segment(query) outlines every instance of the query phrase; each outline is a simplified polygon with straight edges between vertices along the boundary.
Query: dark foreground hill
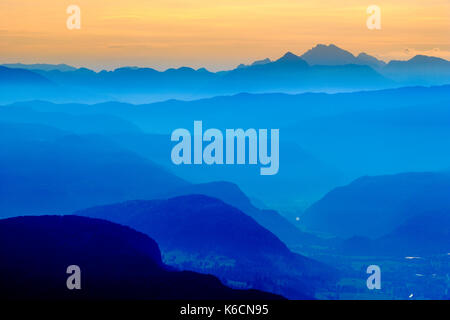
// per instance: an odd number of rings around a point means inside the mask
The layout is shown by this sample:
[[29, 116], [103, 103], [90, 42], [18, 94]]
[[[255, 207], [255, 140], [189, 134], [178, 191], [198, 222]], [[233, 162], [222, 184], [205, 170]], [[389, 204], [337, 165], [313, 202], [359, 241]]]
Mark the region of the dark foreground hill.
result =
[[333, 270], [315, 261], [291, 252], [278, 238], [241, 211], [217, 199], [201, 195], [190, 195], [165, 200], [143, 201], [134, 201], [92, 208], [77, 212], [74, 214], [105, 219], [129, 226], [147, 234], [159, 243], [166, 262], [179, 268], [213, 274], [232, 285], [269, 291], [279, 293], [289, 298], [303, 299], [313, 295], [316, 291], [332, 285], [336, 275]]
[[[234, 290], [226, 287], [215, 277], [189, 272], [179, 272], [171, 271], [162, 263], [159, 248], [155, 241], [143, 234], [126, 227], [102, 220], [73, 216], [40, 216], [38, 217], [20, 217], [0, 220], [0, 299], [7, 299], [277, 299], [281, 297], [257, 291]], [[69, 276], [66, 272], [69, 265], [78, 265], [81, 270], [81, 290], [67, 290], [66, 281]]]

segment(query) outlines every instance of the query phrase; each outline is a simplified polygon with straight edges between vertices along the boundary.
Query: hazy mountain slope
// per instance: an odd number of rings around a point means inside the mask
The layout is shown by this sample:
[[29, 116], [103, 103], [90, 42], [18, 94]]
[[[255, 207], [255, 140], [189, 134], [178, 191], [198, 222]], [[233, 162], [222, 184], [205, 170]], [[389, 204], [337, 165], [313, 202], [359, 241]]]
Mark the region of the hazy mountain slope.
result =
[[412, 171], [439, 171], [447, 168], [450, 160], [450, 151], [446, 147], [450, 138], [449, 120], [450, 112], [447, 106], [450, 102], [448, 90], [446, 96], [441, 96], [442, 101], [434, 101], [430, 94], [430, 102], [422, 102], [420, 97], [416, 102], [410, 101], [408, 106], [390, 107], [397, 103], [402, 104], [399, 98], [386, 96], [385, 109], [367, 108], [362, 108], [337, 115], [332, 115], [302, 120], [296, 125], [283, 131], [285, 135], [301, 139], [303, 148], [319, 159], [326, 159], [352, 179], [365, 175], [378, 175]]
[[37, 111], [33, 107], [16, 105], [0, 106], [0, 118], [3, 122], [26, 123], [33, 123], [40, 124], [79, 134], [107, 134], [136, 133], [140, 131], [137, 126], [130, 122], [114, 115], [108, 114], [88, 114], [76, 115], [65, 113], [63, 107], [58, 111], [41, 112]]
[[267, 210], [259, 209], [253, 205], [248, 197], [240, 190], [238, 186], [232, 183], [223, 181], [200, 184], [193, 184], [169, 193], [170, 197], [193, 194], [200, 194], [219, 199], [230, 205], [235, 207], [251, 217], [263, 227], [271, 232], [287, 245], [300, 246], [308, 244], [321, 242], [320, 240], [312, 235], [305, 233], [301, 231], [277, 212], [273, 210]]
[[371, 239], [364, 237], [353, 237], [342, 241], [338, 247], [343, 254], [361, 256], [386, 256], [409, 257], [420, 257], [434, 255], [448, 255], [450, 248], [450, 211], [436, 213], [431, 211], [423, 215], [415, 216], [407, 220], [391, 232], [377, 239]]
[[334, 189], [308, 209], [302, 217], [302, 223], [307, 230], [314, 230], [342, 237], [362, 236], [376, 238], [390, 233], [412, 218], [417, 216], [446, 213], [450, 212], [450, 175], [443, 173], [406, 173], [394, 175], [367, 177], [363, 177], [346, 186]]
[[[40, 300], [51, 299], [218, 299], [276, 299], [280, 297], [260, 292], [232, 290], [222, 285], [217, 278], [189, 272], [170, 272], [162, 262], [159, 248], [155, 241], [143, 234], [126, 227], [106, 221], [74, 216], [41, 216], [39, 217], [21, 217], [0, 220], [0, 298], [5, 299], [36, 299]], [[67, 290], [66, 281], [69, 276], [66, 272], [67, 267], [75, 264], [81, 268], [81, 290]]]
[[362, 52], [356, 57], [357, 61], [357, 64], [364, 64], [369, 66], [377, 70], [385, 66], [386, 64], [385, 62], [374, 57], [363, 52]]
[[[119, 144], [164, 166], [178, 176], [186, 180], [197, 184], [218, 181], [228, 181], [238, 185], [248, 197], [263, 201], [268, 207], [289, 208], [294, 198], [298, 206], [305, 207], [311, 204], [311, 200], [326, 192], [331, 188], [342, 183], [341, 174], [336, 168], [323, 162], [305, 151], [294, 142], [281, 139], [280, 144], [280, 153], [283, 157], [282, 165], [276, 176], [260, 176], [260, 165], [239, 166], [215, 165], [217, 166], [174, 165], [169, 157], [171, 150], [175, 143], [171, 142], [168, 135], [147, 135], [124, 134], [111, 137]], [[276, 191], [272, 186], [277, 186]]]

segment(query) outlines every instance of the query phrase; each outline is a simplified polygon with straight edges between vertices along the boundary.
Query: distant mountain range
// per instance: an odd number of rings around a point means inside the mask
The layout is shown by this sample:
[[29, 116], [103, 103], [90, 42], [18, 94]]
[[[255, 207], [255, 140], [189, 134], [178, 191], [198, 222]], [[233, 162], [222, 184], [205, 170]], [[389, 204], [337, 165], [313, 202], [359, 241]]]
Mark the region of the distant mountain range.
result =
[[[186, 67], [161, 71], [149, 68], [125, 67], [110, 71], [95, 72], [85, 68], [75, 68], [65, 65], [39, 65], [7, 64], [0, 68], [0, 82], [9, 88], [0, 95], [0, 102], [9, 102], [21, 100], [40, 99], [55, 101], [77, 101], [88, 102], [114, 100], [120, 99], [131, 102], [165, 99], [169, 97], [192, 98], [244, 92], [260, 93], [262, 92], [349, 91], [395, 87], [406, 85], [437, 85], [450, 83], [450, 62], [439, 58], [423, 56], [417, 56], [407, 61], [392, 61], [387, 64], [380, 60], [365, 53], [361, 53], [357, 56], [334, 45], [318, 45], [300, 56], [290, 52], [275, 61], [268, 59], [256, 61], [250, 65], [240, 65], [236, 69], [214, 73], [202, 68], [196, 70]], [[43, 87], [38, 90], [20, 90], [20, 85], [33, 84]], [[17, 79], [11, 81], [1, 79]]]
[[278, 238], [241, 211], [217, 199], [201, 195], [187, 195], [166, 200], [144, 201], [134, 201], [92, 208], [75, 212], [78, 215], [105, 219], [132, 227], [152, 237], [160, 244], [164, 259], [169, 264], [184, 269], [213, 274], [228, 283], [278, 293], [290, 298], [299, 299], [309, 296], [313, 296], [316, 290], [332, 286], [338, 274], [324, 265], [291, 252]]
[[[270, 300], [282, 297], [254, 290], [236, 290], [225, 287], [216, 277], [189, 272], [177, 272], [163, 264], [157, 243], [147, 236], [129, 228], [106, 221], [74, 216], [40, 216], [38, 217], [20, 217], [0, 220], [0, 299], [5, 300], [27, 299], [38, 300], [100, 300], [111, 299], [115, 300], [176, 299], [237, 299], [250, 300], [257, 299]], [[81, 290], [69, 290], [66, 286], [66, 280], [71, 275], [66, 273], [67, 267], [75, 264], [81, 268]]]
[[375, 241], [374, 246], [376, 249], [375, 254], [383, 255], [390, 254], [394, 254], [406, 256], [414, 256], [438, 254], [443, 255], [448, 254], [450, 250], [450, 215], [448, 210], [436, 210], [432, 208], [424, 214], [416, 215], [409, 219], [394, 230], [388, 234]]

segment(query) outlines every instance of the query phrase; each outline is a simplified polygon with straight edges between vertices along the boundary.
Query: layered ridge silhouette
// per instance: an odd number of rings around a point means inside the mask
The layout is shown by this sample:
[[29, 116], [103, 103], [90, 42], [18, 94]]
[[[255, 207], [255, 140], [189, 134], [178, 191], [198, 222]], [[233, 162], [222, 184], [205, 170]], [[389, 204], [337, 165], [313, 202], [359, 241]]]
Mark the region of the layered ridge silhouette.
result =
[[111, 205], [91, 208], [73, 213], [77, 215], [100, 218], [127, 225], [147, 234], [159, 243], [166, 261], [172, 265], [185, 269], [214, 274], [228, 283], [238, 283], [243, 286], [279, 293], [289, 298], [302, 299], [314, 296], [316, 290], [332, 287], [338, 276], [337, 271], [313, 260], [291, 252], [278, 238], [241, 211], [219, 200], [202, 195], [188, 195], [165, 200], [143, 201], [134, 201]]

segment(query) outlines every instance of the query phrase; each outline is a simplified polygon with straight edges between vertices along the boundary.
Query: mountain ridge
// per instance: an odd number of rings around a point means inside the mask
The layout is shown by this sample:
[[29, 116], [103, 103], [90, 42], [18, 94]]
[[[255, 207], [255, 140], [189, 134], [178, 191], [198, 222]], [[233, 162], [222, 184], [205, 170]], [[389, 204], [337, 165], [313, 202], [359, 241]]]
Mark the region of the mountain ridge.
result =
[[[76, 215], [105, 219], [133, 227], [155, 239], [161, 247], [166, 263], [189, 270], [213, 274], [225, 281], [235, 281], [242, 282], [253, 288], [279, 293], [291, 298], [313, 295], [315, 291], [323, 286], [332, 285], [337, 273], [321, 263], [291, 252], [277, 237], [243, 212], [218, 199], [196, 194], [171, 198], [166, 200], [134, 201], [90, 208], [72, 213]], [[325, 273], [329, 279], [329, 283], [325, 279]]]
[[[325, 45], [319, 44], [300, 56], [290, 52], [273, 61], [269, 59], [257, 60], [249, 65], [240, 64], [237, 68], [214, 72], [201, 68], [196, 69], [188, 67], [171, 68], [161, 71], [148, 67], [121, 67], [110, 71], [102, 70], [97, 72], [83, 67], [76, 69], [45, 65], [38, 69], [39, 65], [26, 66], [29, 70], [0, 67], [0, 79], [4, 78], [13, 71], [17, 73], [32, 72], [26, 76], [22, 75], [22, 82], [36, 82], [37, 77], [49, 87], [38, 90], [20, 90], [20, 82], [11, 84], [11, 90], [0, 93], [0, 102], [39, 99], [63, 102], [72, 101], [92, 101], [97, 102], [111, 100], [131, 101], [158, 100], [169, 98], [193, 99], [221, 95], [228, 95], [243, 92], [257, 93], [266, 92], [276, 92], [295, 93], [313, 91], [334, 92], [368, 90], [390, 88], [408, 85], [440, 85], [450, 83], [450, 62], [440, 58], [428, 58], [424, 66], [423, 56], [417, 56], [405, 61], [392, 61], [387, 64], [376, 58], [365, 53], [361, 53], [356, 56], [349, 52], [334, 45]], [[54, 89], [55, 84], [59, 90]]]

